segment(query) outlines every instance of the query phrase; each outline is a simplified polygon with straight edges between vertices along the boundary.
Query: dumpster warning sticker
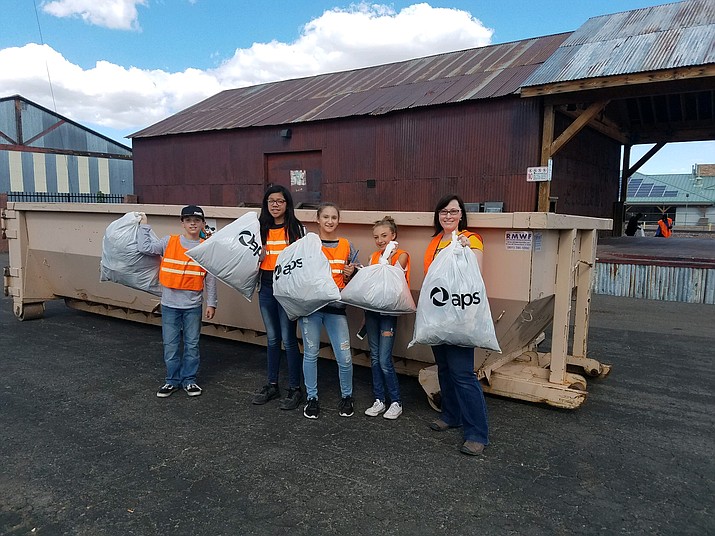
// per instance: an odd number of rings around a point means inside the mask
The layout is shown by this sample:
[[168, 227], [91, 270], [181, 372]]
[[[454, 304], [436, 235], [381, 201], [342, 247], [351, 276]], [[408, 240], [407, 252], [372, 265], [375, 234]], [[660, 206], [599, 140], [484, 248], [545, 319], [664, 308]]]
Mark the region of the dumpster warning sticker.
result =
[[505, 236], [505, 244], [507, 250], [518, 251], [530, 251], [532, 247], [533, 237], [533, 233], [530, 231], [506, 231]]

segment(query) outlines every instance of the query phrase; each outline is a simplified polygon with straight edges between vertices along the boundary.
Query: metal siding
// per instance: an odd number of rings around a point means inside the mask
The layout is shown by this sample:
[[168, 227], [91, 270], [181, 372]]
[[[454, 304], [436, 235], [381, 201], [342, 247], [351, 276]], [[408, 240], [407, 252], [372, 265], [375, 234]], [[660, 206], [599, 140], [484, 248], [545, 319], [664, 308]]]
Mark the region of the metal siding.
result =
[[0, 151], [0, 193], [3, 193], [11, 191], [10, 184], [10, 151]]
[[693, 303], [715, 304], [715, 269], [682, 267], [605, 263], [596, 263], [594, 292], [598, 294], [636, 298]]
[[438, 103], [451, 103], [505, 96], [515, 92], [523, 81], [555, 50], [568, 34], [549, 36], [455, 52], [379, 66], [224, 91], [132, 135], [137, 138], [194, 132], [275, 125], [367, 115], [384, 114], [395, 111], [429, 106]]
[[715, 3], [711, 0], [692, 0], [683, 2], [658, 6], [597, 17], [590, 19], [561, 44], [559, 48], [523, 83], [524, 87], [535, 86], [582, 79], [659, 70], [715, 63]]
[[[293, 125], [293, 137], [287, 140], [280, 137], [278, 128], [256, 128], [136, 139], [134, 149], [135, 190], [143, 203], [207, 203], [211, 196], [206, 187], [213, 184], [234, 197], [215, 204], [260, 203], [265, 182], [264, 155], [319, 150], [322, 154], [322, 199], [334, 201], [344, 208], [363, 210], [431, 210], [438, 197], [451, 191], [459, 192], [468, 202], [504, 201], [506, 211], [530, 211], [535, 207], [536, 185], [525, 181], [526, 166], [538, 164], [540, 149], [539, 143], [540, 111], [538, 100], [509, 97], [485, 102], [414, 109], [399, 113]], [[367, 179], [376, 180], [376, 188], [367, 188]]]

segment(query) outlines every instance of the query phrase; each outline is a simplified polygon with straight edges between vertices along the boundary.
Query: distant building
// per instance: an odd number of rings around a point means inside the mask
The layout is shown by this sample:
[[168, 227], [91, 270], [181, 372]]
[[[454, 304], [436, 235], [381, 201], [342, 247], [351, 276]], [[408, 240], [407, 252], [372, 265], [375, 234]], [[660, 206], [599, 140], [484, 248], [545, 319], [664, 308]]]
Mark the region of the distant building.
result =
[[625, 209], [630, 214], [643, 213], [645, 222], [655, 223], [663, 213], [668, 213], [678, 228], [699, 226], [708, 228], [715, 223], [715, 164], [696, 164], [690, 174], [677, 174], [647, 175], [635, 172], [629, 179]]
[[14, 193], [19, 199], [28, 199], [28, 194], [38, 194], [38, 199], [63, 200], [63, 194], [67, 194], [67, 201], [73, 195], [87, 201], [92, 200], [95, 195], [100, 202], [106, 196], [121, 196], [134, 193], [132, 149], [18, 95], [0, 98], [0, 194], [8, 194], [11, 201]]

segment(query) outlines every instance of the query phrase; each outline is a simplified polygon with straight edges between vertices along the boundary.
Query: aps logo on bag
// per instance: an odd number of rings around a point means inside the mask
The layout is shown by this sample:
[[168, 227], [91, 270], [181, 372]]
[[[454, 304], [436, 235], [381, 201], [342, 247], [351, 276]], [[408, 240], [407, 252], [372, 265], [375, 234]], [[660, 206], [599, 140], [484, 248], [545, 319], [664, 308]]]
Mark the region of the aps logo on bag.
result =
[[284, 265], [277, 264], [274, 270], [274, 278], [276, 282], [280, 277], [282, 275], [288, 276], [295, 270], [303, 267], [303, 258], [299, 258], [295, 259]]
[[451, 294], [443, 287], [433, 287], [429, 295], [433, 304], [438, 307], [442, 307], [451, 302], [454, 307], [458, 307], [463, 310], [467, 307], [481, 303], [481, 299], [478, 291], [471, 293], [465, 293], [459, 294], [455, 293]]
[[254, 256], [260, 255], [261, 251], [261, 245], [257, 242], [256, 237], [251, 231], [247, 230], [243, 230], [239, 235], [238, 239], [241, 244], [245, 246], [252, 251]]

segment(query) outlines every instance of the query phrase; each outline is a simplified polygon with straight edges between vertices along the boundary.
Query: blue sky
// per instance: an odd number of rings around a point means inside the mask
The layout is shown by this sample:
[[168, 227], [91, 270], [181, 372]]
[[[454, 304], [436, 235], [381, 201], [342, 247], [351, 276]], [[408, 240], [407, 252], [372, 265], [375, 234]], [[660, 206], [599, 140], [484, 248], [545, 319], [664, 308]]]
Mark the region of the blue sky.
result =
[[[664, 3], [645, 0], [539, 0], [392, 2], [378, 5], [318, 0], [273, 1], [207, 0], [0, 0], [0, 96], [19, 94], [128, 145], [124, 137], [224, 89], [379, 64], [438, 53], [574, 30], [590, 17]], [[639, 171], [646, 173], [687, 173], [694, 163], [715, 162], [715, 142], [691, 144], [669, 144]], [[633, 162], [649, 148], [637, 145], [633, 152]]]

